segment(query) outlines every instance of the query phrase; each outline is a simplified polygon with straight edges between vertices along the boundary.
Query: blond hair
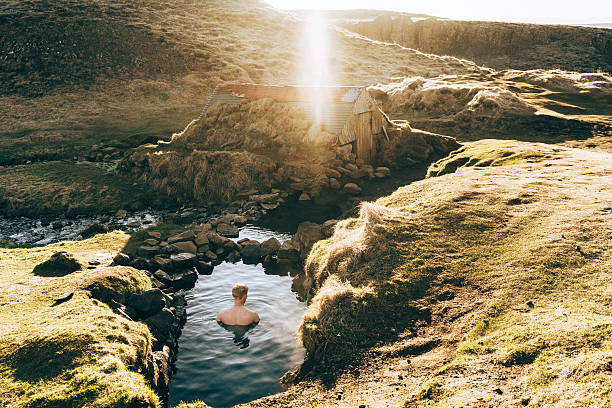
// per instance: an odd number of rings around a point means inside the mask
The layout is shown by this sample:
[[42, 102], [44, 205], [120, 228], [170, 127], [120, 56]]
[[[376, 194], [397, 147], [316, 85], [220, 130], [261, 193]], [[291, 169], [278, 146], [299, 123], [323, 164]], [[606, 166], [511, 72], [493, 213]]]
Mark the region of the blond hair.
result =
[[244, 284], [240, 283], [237, 283], [232, 289], [232, 296], [236, 298], [241, 298], [247, 295], [248, 291], [248, 286]]

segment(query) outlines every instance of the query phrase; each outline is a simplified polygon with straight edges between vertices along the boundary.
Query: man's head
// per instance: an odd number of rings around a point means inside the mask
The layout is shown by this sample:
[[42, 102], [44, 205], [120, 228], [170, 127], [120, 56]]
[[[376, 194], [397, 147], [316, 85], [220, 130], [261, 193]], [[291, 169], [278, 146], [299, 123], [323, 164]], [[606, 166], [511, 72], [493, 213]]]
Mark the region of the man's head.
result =
[[239, 283], [235, 285], [234, 286], [232, 290], [232, 296], [233, 296], [235, 300], [240, 300], [243, 304], [246, 300], [246, 299], [248, 291], [248, 286], [240, 283]]

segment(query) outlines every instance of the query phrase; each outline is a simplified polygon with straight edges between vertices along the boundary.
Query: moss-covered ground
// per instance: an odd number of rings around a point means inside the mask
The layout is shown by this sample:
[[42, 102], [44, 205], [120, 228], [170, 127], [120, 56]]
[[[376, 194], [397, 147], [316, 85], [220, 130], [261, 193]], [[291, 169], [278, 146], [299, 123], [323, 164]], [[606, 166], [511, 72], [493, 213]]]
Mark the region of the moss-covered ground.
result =
[[[110, 294], [120, 302], [133, 293], [140, 293], [152, 286], [145, 274], [129, 267], [107, 267], [112, 258], [128, 241], [129, 235], [119, 232], [113, 232], [78, 242], [58, 243], [39, 248], [21, 249], [0, 249], [0, 406], [13, 408], [118, 407], [158, 407], [158, 398], [151, 390], [142, 374], [151, 345], [150, 332], [144, 324], [130, 321], [114, 313], [105, 302]], [[58, 251], [65, 251], [71, 254], [84, 266], [83, 270], [56, 277], [37, 276], [32, 272], [35, 266], [45, 261]], [[87, 269], [91, 260], [101, 264]]]
[[[389, 196], [362, 206], [360, 217], [340, 222], [333, 237], [315, 245], [306, 263], [314, 297], [303, 320], [301, 334], [308, 356], [297, 378], [308, 380], [277, 396], [253, 402], [250, 406], [337, 406], [478, 407], [482, 406], [603, 407], [612, 404], [612, 244], [612, 155], [547, 145], [490, 140], [469, 144], [465, 149], [435, 164], [432, 169], [457, 169], [452, 173], [427, 179], [402, 188]], [[464, 166], [484, 162], [494, 166]]]

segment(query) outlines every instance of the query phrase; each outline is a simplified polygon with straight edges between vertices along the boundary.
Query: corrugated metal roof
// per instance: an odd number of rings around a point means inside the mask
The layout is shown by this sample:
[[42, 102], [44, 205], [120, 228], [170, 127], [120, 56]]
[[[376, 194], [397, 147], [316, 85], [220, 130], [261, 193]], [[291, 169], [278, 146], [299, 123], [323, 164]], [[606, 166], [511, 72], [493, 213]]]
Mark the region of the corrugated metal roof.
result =
[[242, 85], [223, 85], [216, 88], [202, 112], [201, 117], [205, 114], [208, 108], [218, 103], [227, 104], [237, 104], [246, 98], [251, 99], [258, 99], [269, 98], [303, 108], [311, 122], [323, 124], [326, 131], [337, 134], [341, 132], [347, 120], [353, 112], [354, 104], [364, 87], [310, 87], [288, 86], [267, 86], [244, 84]]

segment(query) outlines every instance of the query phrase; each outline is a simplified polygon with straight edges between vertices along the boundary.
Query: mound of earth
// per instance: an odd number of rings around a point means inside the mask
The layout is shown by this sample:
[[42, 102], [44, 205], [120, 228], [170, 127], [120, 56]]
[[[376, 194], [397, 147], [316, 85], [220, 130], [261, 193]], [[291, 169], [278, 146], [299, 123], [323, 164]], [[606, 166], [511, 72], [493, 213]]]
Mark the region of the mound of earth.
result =
[[287, 382], [303, 380], [282, 393], [243, 405], [250, 407], [292, 406], [296, 407], [341, 406], [557, 406], [609, 404], [612, 393], [611, 351], [612, 306], [610, 299], [612, 262], [610, 240], [612, 189], [612, 155], [543, 144], [487, 140], [473, 143], [435, 165], [446, 174], [416, 182], [372, 203], [363, 203], [359, 217], [338, 222], [333, 237], [315, 244], [305, 267], [314, 296], [299, 330], [308, 355], [300, 370], [285, 377]]
[[[259, 99], [232, 105], [219, 104], [210, 108], [203, 117], [190, 123], [183, 131], [173, 136], [170, 142], [143, 146], [130, 153], [118, 166], [122, 174], [134, 177], [161, 193], [178, 201], [202, 203], [215, 202], [228, 203], [250, 191], [268, 191], [272, 188], [290, 192], [306, 192], [311, 198], [330, 190], [340, 177], [338, 167], [357, 167], [358, 163], [352, 155], [339, 148], [338, 136], [325, 131], [318, 125], [311, 123], [302, 108], [270, 99]], [[459, 147], [453, 138], [412, 129], [408, 124], [389, 127], [385, 138], [380, 134], [375, 141], [377, 145], [376, 165], [396, 168], [427, 164]]]
[[417, 127], [434, 132], [453, 135], [462, 140], [476, 140], [494, 136], [500, 139], [515, 139], [553, 143], [574, 143], [574, 146], [589, 147], [606, 146], [602, 139], [612, 134], [612, 105], [610, 101], [612, 77], [604, 73], [581, 73], [556, 70], [542, 70], [520, 71], [513, 70], [486, 74], [476, 74], [453, 76], [441, 76], [433, 78], [409, 77], [397, 82], [372, 86], [368, 89], [392, 119], [401, 120], [407, 119]]

